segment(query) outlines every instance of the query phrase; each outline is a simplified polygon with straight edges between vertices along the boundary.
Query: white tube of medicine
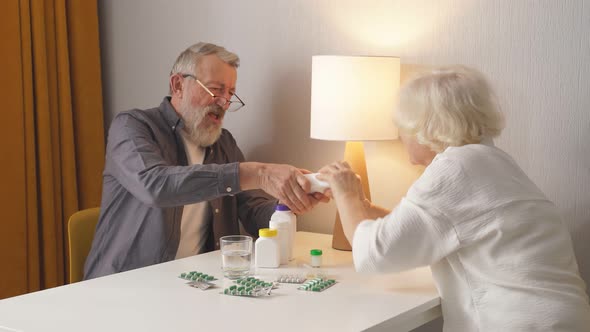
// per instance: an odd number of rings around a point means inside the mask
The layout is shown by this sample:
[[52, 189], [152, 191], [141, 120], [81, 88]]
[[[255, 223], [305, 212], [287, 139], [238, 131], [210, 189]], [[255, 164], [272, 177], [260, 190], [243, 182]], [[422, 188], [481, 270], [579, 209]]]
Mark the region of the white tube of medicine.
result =
[[322, 250], [320, 249], [314, 249], [310, 250], [310, 265], [313, 267], [321, 267], [322, 263]]

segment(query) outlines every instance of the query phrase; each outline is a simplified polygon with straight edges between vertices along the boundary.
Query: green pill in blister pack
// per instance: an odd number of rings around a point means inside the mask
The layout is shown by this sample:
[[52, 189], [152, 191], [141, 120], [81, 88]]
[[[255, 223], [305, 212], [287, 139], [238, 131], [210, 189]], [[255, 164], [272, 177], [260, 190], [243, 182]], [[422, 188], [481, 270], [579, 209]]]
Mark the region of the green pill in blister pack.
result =
[[277, 287], [277, 283], [271, 282], [267, 282], [263, 280], [252, 277], [240, 278], [242, 279], [235, 280], [235, 285], [226, 288], [220, 293], [226, 295], [238, 296], [255, 297], [267, 296], [271, 295], [271, 290]]
[[201, 272], [195, 271], [191, 271], [184, 273], [184, 272], [179, 275], [179, 278], [189, 281], [203, 281], [208, 282], [213, 281], [218, 279], [213, 276]]
[[258, 297], [271, 295], [272, 286], [267, 286], [265, 287], [257, 285], [255, 286], [241, 286], [233, 285], [226, 288], [220, 294], [235, 296]]
[[305, 282], [300, 286], [296, 289], [307, 291], [320, 292], [334, 285], [337, 282], [333, 279], [314, 278], [316, 279], [310, 279]]
[[277, 288], [278, 283], [271, 282], [267, 282], [263, 280], [252, 277], [245, 277], [247, 278], [242, 278], [235, 281], [235, 283], [241, 286], [250, 287], [259, 287], [266, 288], [270, 287], [273, 288]]
[[195, 271], [188, 272], [184, 272], [179, 275], [179, 279], [183, 279], [188, 281], [187, 285], [192, 286], [190, 287], [198, 288], [202, 290], [206, 290], [207, 289], [216, 286], [210, 281], [218, 280], [214, 276], [206, 274], [201, 272]]

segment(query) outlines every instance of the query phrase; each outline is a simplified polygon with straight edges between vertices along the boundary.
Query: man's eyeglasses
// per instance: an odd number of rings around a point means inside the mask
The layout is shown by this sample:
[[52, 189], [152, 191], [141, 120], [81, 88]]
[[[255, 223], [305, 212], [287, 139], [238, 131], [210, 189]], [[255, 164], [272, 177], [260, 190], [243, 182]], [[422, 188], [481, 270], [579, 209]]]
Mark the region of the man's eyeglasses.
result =
[[222, 107], [229, 105], [227, 109], [228, 112], [234, 112], [245, 106], [245, 103], [235, 94], [232, 95], [229, 100], [226, 98], [215, 94], [208, 88], [198, 79], [194, 75], [190, 74], [182, 74], [183, 79], [188, 77], [193, 79], [213, 98], [216, 102], [216, 104]]

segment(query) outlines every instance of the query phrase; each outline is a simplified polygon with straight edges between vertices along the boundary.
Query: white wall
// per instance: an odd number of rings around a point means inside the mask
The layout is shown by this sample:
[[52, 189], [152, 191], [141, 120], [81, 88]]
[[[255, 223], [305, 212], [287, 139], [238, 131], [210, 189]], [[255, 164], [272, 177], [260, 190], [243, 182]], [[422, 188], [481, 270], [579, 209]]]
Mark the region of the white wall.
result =
[[[247, 104], [245, 109], [226, 118], [226, 127], [232, 131], [249, 159], [270, 162], [290, 163], [313, 170], [342, 157], [343, 143], [318, 141], [309, 139], [310, 70], [311, 56], [317, 54], [400, 55], [406, 73], [416, 66], [459, 63], [477, 67], [488, 75], [502, 101], [508, 121], [507, 128], [496, 144], [511, 154], [536, 183], [559, 207], [572, 232], [581, 269], [586, 281], [590, 281], [590, 106], [590, 0], [552, 1], [472, 0], [392, 1], [346, 0], [214, 0], [208, 1], [104, 0], [99, 2], [107, 124], [116, 112], [134, 107], [150, 107], [158, 105], [167, 90], [167, 75], [177, 54], [187, 46], [198, 41], [220, 43], [241, 56], [237, 91]], [[367, 143], [369, 170], [374, 201], [387, 206], [393, 206], [420, 172], [410, 166], [398, 142]], [[335, 208], [329, 204], [302, 218], [301, 229], [330, 232]]]

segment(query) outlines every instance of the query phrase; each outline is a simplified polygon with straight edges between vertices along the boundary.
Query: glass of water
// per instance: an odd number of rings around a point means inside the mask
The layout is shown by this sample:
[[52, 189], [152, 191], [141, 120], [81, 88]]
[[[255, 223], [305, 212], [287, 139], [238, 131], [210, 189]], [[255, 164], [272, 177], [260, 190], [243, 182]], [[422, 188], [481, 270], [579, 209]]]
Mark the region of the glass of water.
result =
[[222, 268], [224, 276], [230, 279], [236, 279], [248, 276], [251, 267], [252, 247], [253, 241], [252, 237], [243, 235], [232, 235], [230, 236], [225, 236], [220, 238], [220, 248], [222, 256]]

